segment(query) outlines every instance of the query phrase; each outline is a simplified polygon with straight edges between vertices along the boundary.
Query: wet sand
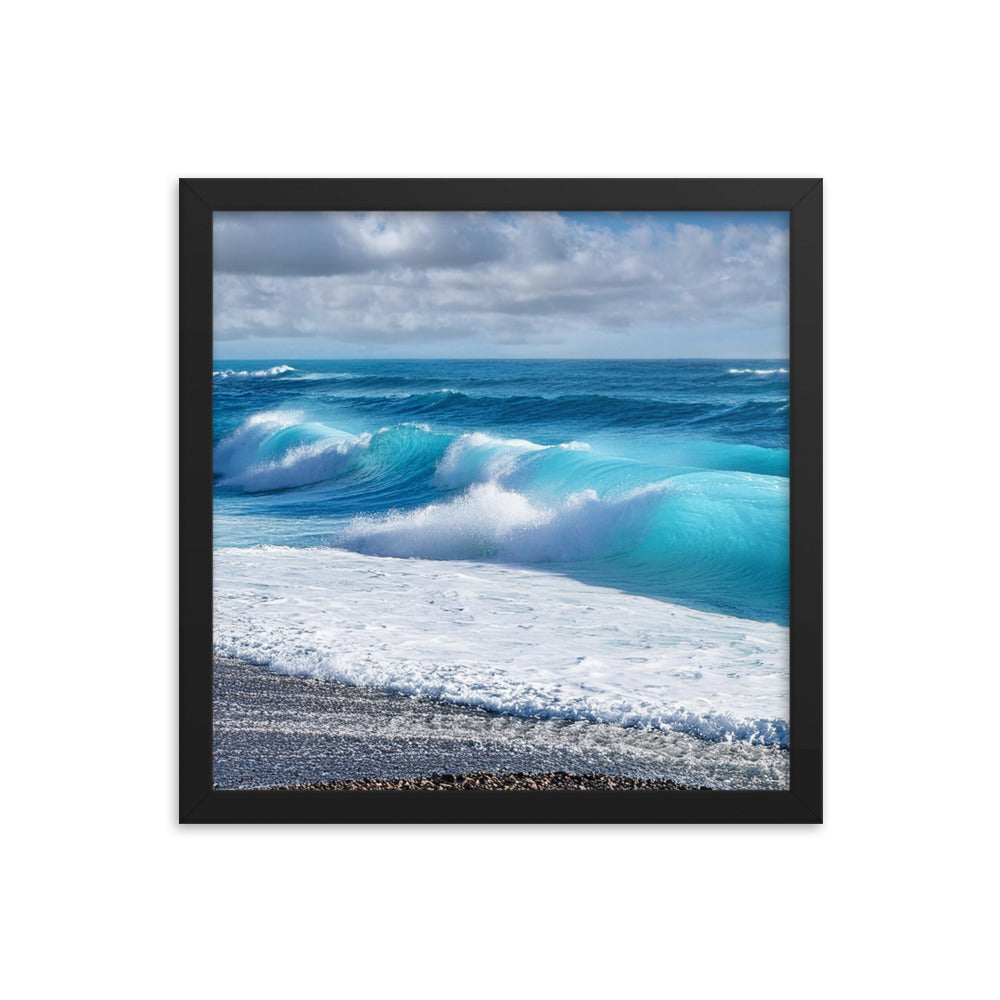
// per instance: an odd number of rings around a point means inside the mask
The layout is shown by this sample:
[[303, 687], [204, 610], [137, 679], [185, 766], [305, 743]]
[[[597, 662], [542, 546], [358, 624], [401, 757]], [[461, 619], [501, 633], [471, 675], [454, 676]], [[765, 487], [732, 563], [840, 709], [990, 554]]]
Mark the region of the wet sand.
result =
[[787, 782], [788, 754], [770, 747], [711, 743], [683, 734], [625, 728], [571, 720], [526, 718], [384, 691], [280, 674], [239, 660], [215, 658], [213, 776], [219, 789], [296, 787], [368, 780], [368, 787], [402, 787], [388, 782], [423, 779], [426, 783], [412, 787], [531, 787], [568, 787], [570, 781], [603, 788], [602, 780], [620, 778], [672, 783], [678, 787], [776, 788]]

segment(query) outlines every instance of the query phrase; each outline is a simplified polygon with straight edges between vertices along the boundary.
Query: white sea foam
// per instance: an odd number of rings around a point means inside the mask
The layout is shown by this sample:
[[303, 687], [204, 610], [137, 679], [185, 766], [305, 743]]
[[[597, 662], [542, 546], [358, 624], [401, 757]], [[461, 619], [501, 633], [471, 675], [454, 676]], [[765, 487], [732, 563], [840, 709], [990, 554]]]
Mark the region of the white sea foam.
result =
[[213, 377], [222, 379], [231, 378], [259, 378], [283, 374], [289, 372], [296, 371], [293, 367], [286, 364], [283, 364], [266, 369], [254, 370], [239, 370], [230, 369], [213, 371]]
[[214, 471], [219, 474], [231, 475], [246, 468], [253, 463], [263, 442], [275, 432], [298, 423], [302, 418], [301, 414], [291, 411], [273, 410], [252, 415], [234, 432], [221, 441], [215, 448], [213, 458]]
[[[333, 478], [342, 472], [358, 452], [367, 448], [371, 439], [370, 434], [354, 435], [318, 424], [302, 424], [302, 414], [277, 410], [255, 414], [216, 447], [213, 458], [214, 472], [225, 476], [226, 485], [238, 486], [250, 492], [296, 487]], [[260, 453], [282, 430], [304, 435], [304, 440], [292, 441], [271, 458]]]
[[334, 479], [345, 471], [360, 452], [367, 450], [371, 440], [370, 433], [338, 440], [328, 438], [292, 448], [275, 461], [257, 464], [228, 479], [226, 484], [241, 487], [248, 492], [258, 492], [297, 487]]
[[753, 374], [758, 375], [787, 374], [788, 370], [784, 368], [778, 368], [776, 369], [764, 369], [760, 370], [748, 369], [729, 369], [729, 374]]
[[465, 487], [474, 482], [485, 482], [502, 479], [514, 468], [519, 458], [525, 454], [544, 450], [543, 446], [524, 439], [501, 439], [478, 431], [461, 435], [451, 444], [438, 464], [435, 473], [435, 484], [445, 489]]
[[[525, 439], [496, 437], [482, 432], [472, 432], [460, 435], [449, 447], [436, 467], [435, 485], [447, 489], [461, 488], [471, 484], [491, 482], [503, 483], [518, 468], [519, 460], [526, 455], [547, 451], [548, 447]], [[554, 450], [567, 451], [590, 451], [590, 445], [576, 440], [554, 446]]]
[[472, 485], [466, 492], [448, 502], [379, 517], [358, 516], [349, 523], [342, 536], [342, 544], [356, 551], [374, 555], [439, 559], [501, 558], [509, 561], [529, 563], [607, 557], [634, 548], [648, 528], [650, 515], [665, 493], [675, 488], [671, 482], [656, 483], [613, 498], [602, 498], [593, 490], [583, 490], [552, 506], [534, 502], [520, 492], [505, 489], [494, 481]]
[[540, 572], [489, 564], [377, 558], [331, 549], [216, 549], [214, 631], [216, 652], [265, 664], [283, 672], [387, 689], [523, 715], [564, 718], [684, 732], [710, 739], [788, 745], [788, 629], [781, 626], [697, 611]]

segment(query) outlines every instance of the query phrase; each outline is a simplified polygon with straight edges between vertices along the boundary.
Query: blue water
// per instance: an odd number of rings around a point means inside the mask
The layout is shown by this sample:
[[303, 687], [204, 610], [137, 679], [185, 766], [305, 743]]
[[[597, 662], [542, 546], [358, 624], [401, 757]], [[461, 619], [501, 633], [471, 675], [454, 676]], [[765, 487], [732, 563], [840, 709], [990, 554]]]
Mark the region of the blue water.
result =
[[215, 545], [333, 546], [373, 555], [498, 561], [544, 569], [580, 580], [687, 605], [782, 624], [788, 623], [788, 362], [768, 360], [652, 361], [270, 361], [214, 362]]

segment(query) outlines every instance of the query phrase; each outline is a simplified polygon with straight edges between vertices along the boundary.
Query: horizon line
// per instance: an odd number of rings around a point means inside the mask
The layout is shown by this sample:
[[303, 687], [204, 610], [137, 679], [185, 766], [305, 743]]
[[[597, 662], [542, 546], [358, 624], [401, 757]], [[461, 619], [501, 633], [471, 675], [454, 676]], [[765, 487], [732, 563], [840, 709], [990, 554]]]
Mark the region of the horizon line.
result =
[[292, 357], [275, 355], [260, 357], [213, 357], [213, 361], [229, 361], [250, 362], [281, 361], [283, 357], [289, 361], [325, 362], [329, 361], [346, 362], [370, 362], [375, 361], [400, 362], [425, 361], [429, 362], [450, 361], [496, 361], [500, 362], [523, 361], [719, 361], [790, 361], [790, 356], [741, 355], [696, 357], [690, 356], [655, 357], [612, 357], [606, 356], [584, 357], [435, 357], [420, 356], [416, 357], [378, 357], [374, 358], [352, 357]]

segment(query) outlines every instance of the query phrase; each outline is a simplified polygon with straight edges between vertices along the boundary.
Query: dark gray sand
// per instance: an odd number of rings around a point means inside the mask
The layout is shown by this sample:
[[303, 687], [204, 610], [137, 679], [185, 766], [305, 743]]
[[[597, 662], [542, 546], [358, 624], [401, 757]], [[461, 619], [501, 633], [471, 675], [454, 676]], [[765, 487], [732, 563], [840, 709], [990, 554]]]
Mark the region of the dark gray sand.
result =
[[698, 790], [667, 780], [642, 779], [591, 774], [578, 775], [560, 772], [504, 774], [478, 773], [456, 775], [436, 774], [423, 778], [346, 780], [284, 787], [276, 790], [320, 790], [343, 791], [376, 790], [428, 790], [443, 791], [476, 790], [504, 791], [513, 790], [652, 790], [687, 791]]
[[672, 781], [680, 785], [719, 788], [787, 788], [788, 752], [776, 748], [709, 742], [683, 734], [641, 730], [570, 720], [525, 718], [384, 691], [285, 675], [237, 660], [217, 658], [214, 665], [214, 779], [220, 789], [302, 786], [357, 779], [415, 779], [433, 776], [528, 775], [602, 776]]

